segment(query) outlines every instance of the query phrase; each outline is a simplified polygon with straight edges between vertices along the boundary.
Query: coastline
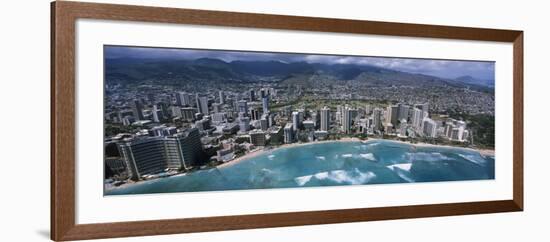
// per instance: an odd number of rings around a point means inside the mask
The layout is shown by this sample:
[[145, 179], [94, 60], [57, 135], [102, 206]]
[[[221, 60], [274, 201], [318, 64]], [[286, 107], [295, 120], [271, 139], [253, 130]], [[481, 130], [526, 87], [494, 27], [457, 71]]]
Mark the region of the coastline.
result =
[[285, 144], [275, 147], [268, 149], [259, 149], [227, 162], [217, 166], [216, 168], [220, 168], [229, 167], [236, 164], [240, 163], [244, 160], [258, 156], [280, 148], [289, 148], [317, 144], [336, 142], [360, 142], [383, 141], [387, 141], [399, 143], [409, 145], [416, 147], [434, 147], [453, 148], [464, 149], [480, 153], [480, 155], [485, 156], [495, 156], [495, 151], [488, 149], [476, 149], [465, 147], [460, 147], [448, 145], [438, 145], [426, 143], [412, 143], [404, 141], [387, 139], [375, 138], [369, 138], [366, 140], [361, 140], [357, 138], [350, 137], [346, 137], [338, 140], [328, 140], [318, 141], [303, 143], [297, 143]]
[[[495, 156], [495, 151], [488, 149], [476, 149], [464, 147], [460, 147], [448, 145], [438, 145], [426, 143], [412, 143], [404, 141], [387, 139], [375, 138], [369, 138], [366, 140], [362, 140], [358, 138], [347, 137], [337, 140], [327, 140], [310, 142], [302, 143], [298, 143], [284, 144], [279, 146], [266, 149], [267, 148], [256, 149], [251, 152], [227, 162], [219, 165], [214, 168], [217, 169], [221, 169], [229, 167], [238, 164], [243, 161], [261, 155], [265, 154], [277, 149], [284, 148], [290, 148], [311, 145], [327, 143], [338, 143], [357, 142], [361, 142], [365, 143], [367, 142], [386, 141], [399, 143], [416, 147], [434, 147], [453, 148], [464, 149], [476, 152], [483, 156]], [[156, 179], [126, 183], [121, 185], [117, 187], [108, 187], [104, 185], [104, 192], [111, 191], [135, 185], [153, 181], [161, 178], [154, 178]], [[186, 175], [186, 173], [180, 173], [173, 176], [179, 176]]]
[[477, 152], [484, 156], [495, 156], [495, 150], [493, 149], [476, 149], [467, 147], [463, 147], [448, 145], [438, 145], [420, 142], [418, 143], [412, 143], [404, 141], [387, 139], [373, 138], [369, 138], [369, 139], [365, 141], [388, 141], [400, 143], [418, 147], [432, 147], [455, 148], [468, 150], [472, 151]]
[[338, 142], [360, 142], [361, 140], [357, 138], [350, 138], [346, 137], [339, 140], [328, 140], [318, 141], [303, 143], [297, 143], [285, 144], [275, 147], [268, 149], [262, 148], [246, 154], [240, 157], [234, 159], [225, 163], [216, 166], [216, 168], [222, 168], [231, 166], [236, 164], [246, 159], [252, 158], [262, 154], [264, 154], [277, 149], [286, 148], [299, 147], [309, 145], [325, 143]]

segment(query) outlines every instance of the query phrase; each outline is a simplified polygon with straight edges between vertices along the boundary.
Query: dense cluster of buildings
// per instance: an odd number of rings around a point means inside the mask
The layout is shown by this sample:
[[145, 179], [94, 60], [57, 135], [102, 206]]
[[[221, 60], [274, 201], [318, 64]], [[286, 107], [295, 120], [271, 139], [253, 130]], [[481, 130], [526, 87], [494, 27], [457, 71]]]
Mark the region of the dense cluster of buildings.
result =
[[162, 90], [112, 92], [108, 94], [105, 119], [106, 124], [126, 128], [126, 132], [108, 134], [105, 141], [106, 151], [105, 165], [111, 177], [117, 177], [121, 180], [127, 179], [138, 180], [183, 172], [210, 164], [217, 164], [230, 161], [249, 152], [269, 146], [329, 139], [346, 136], [365, 135], [378, 136], [389, 135], [398, 138], [436, 138], [440, 137], [457, 142], [467, 142], [471, 136], [464, 121], [449, 119], [432, 119], [429, 112], [431, 107], [426, 103], [414, 104], [401, 103], [393, 104], [374, 104], [368, 101], [361, 105], [343, 103], [335, 106], [324, 105], [317, 107], [303, 103], [286, 104], [287, 96], [278, 95], [278, 89], [268, 86], [243, 91], [239, 90], [235, 91], [219, 90], [203, 93], [173, 92]]

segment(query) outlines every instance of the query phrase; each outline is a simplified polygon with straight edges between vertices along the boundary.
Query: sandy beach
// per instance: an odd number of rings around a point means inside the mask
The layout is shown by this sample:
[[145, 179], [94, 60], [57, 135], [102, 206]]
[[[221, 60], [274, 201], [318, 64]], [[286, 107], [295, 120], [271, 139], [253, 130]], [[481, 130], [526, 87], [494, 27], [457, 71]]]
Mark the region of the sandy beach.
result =
[[242, 156], [222, 164], [217, 166], [217, 168], [229, 167], [242, 161], [243, 160], [255, 157], [259, 155], [267, 153], [276, 149], [284, 148], [297, 147], [309, 145], [325, 143], [334, 142], [358, 142], [362, 140], [355, 138], [343, 138], [339, 140], [331, 140], [317, 141], [304, 143], [300, 143], [284, 144], [276, 147], [265, 149], [266, 148], [255, 150]]
[[269, 151], [271, 149], [267, 149], [263, 148], [265, 149], [258, 149], [239, 157], [232, 160], [216, 166], [216, 168], [222, 168], [231, 166], [238, 163], [243, 160], [246, 159], [254, 157], [265, 153]]
[[309, 145], [325, 143], [334, 142], [361, 142], [384, 141], [388, 141], [400, 143], [410, 145], [417, 147], [438, 147], [457, 148], [469, 150], [477, 152], [484, 156], [495, 156], [495, 150], [483, 149], [477, 149], [462, 147], [446, 145], [437, 145], [426, 143], [415, 143], [415, 144], [404, 141], [385, 139], [374, 138], [370, 138], [364, 141], [357, 138], [346, 137], [338, 140], [330, 140], [318, 141], [303, 143], [299, 143], [285, 144], [273, 148], [265, 149], [258, 149], [223, 164], [217, 166], [217, 168], [229, 167], [242, 161], [251, 158], [258, 156], [277, 149], [284, 148], [297, 147]]
[[469, 150], [476, 152], [478, 152], [482, 155], [487, 156], [493, 156], [495, 155], [495, 151], [490, 149], [476, 149], [465, 147], [454, 146], [448, 145], [438, 145], [426, 143], [418, 142], [420, 143], [414, 143], [414, 144], [409, 142], [397, 140], [384, 139], [374, 138], [370, 138], [366, 141], [390, 141], [405, 144], [414, 146], [419, 147], [440, 147], [453, 148], [457, 148]]

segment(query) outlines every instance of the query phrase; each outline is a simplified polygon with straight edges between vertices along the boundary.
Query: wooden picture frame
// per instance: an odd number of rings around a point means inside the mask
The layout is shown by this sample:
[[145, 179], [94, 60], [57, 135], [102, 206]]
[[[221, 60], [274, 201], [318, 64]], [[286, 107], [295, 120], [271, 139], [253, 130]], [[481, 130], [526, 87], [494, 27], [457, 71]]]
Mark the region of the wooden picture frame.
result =
[[[351, 20], [213, 11], [87, 3], [58, 1], [51, 4], [51, 239], [57, 241], [168, 234], [211, 231], [338, 223], [411, 218], [519, 211], [523, 210], [523, 31], [442, 26]], [[75, 97], [75, 23], [77, 19], [93, 19], [221, 26], [310, 31], [398, 36], [505, 42], [513, 43], [513, 168], [513, 199], [508, 200], [386, 207], [264, 214], [210, 217], [90, 224], [76, 224], [75, 219]]]

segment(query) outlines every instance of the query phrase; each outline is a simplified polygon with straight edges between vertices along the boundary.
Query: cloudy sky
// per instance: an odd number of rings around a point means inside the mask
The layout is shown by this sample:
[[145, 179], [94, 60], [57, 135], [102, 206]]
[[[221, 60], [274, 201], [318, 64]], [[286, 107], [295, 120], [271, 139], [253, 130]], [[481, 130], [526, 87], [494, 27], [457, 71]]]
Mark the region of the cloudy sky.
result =
[[349, 56], [327, 55], [279, 53], [209, 50], [176, 49], [164, 48], [149, 48], [135, 47], [105, 46], [105, 58], [140, 58], [163, 59], [186, 59], [209, 58], [217, 58], [228, 62], [236, 60], [242, 60], [279, 61], [288, 63], [293, 62], [323, 63], [328, 64], [348, 64], [371, 65], [401, 71], [437, 76], [447, 78], [454, 78], [468, 75], [478, 79], [487, 80], [494, 80], [494, 62], [423, 59], [380, 57]]

